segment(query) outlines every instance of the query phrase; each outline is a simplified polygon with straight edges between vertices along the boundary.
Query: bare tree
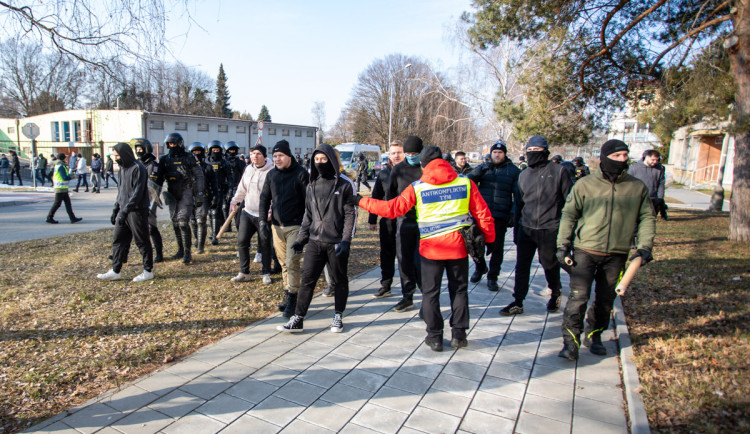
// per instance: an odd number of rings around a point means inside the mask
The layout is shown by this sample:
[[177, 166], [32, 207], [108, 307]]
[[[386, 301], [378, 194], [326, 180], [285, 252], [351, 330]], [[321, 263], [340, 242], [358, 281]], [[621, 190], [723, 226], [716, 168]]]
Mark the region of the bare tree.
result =
[[326, 119], [325, 106], [325, 102], [321, 101], [315, 101], [311, 112], [313, 120], [313, 124], [322, 132], [325, 128]]

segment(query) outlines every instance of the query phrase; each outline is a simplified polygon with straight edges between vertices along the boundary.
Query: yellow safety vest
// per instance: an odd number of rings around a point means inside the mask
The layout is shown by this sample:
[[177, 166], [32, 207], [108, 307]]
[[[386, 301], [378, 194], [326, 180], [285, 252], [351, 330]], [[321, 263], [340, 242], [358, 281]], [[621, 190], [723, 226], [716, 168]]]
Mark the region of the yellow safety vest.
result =
[[59, 174], [58, 166], [62, 166], [65, 170], [66, 176], [69, 176], [68, 167], [64, 164], [57, 163], [53, 175], [53, 181], [55, 189], [60, 189], [67, 190], [69, 181], [65, 181], [60, 173]]
[[448, 183], [440, 185], [433, 185], [420, 181], [412, 183], [416, 197], [415, 209], [417, 214], [417, 220], [421, 238], [428, 238], [446, 234], [472, 224], [473, 220], [469, 212], [471, 181], [463, 175], [459, 175], [456, 179]]

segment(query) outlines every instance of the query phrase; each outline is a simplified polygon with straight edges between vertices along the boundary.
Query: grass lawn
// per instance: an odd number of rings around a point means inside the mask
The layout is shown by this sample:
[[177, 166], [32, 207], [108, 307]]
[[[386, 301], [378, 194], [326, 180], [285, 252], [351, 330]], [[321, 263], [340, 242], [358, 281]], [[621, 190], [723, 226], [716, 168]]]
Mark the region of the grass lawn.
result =
[[[135, 379], [167, 363], [177, 360], [274, 312], [283, 295], [280, 275], [273, 275], [272, 285], [263, 285], [260, 279], [260, 264], [251, 264], [252, 282], [237, 284], [228, 281], [240, 270], [236, 253], [236, 232], [228, 233], [218, 246], [207, 246], [205, 255], [193, 254], [193, 264], [186, 266], [177, 260], [155, 265], [156, 280], [136, 284], [129, 280], [141, 272], [140, 256], [133, 244], [129, 260], [122, 270], [125, 281], [99, 282], [94, 275], [108, 271], [110, 264], [106, 257], [111, 248], [112, 229], [105, 229], [92, 232], [39, 240], [0, 245], [0, 407], [0, 432], [19, 431], [124, 383]], [[360, 210], [358, 228], [349, 263], [349, 275], [354, 276], [378, 264], [378, 234], [367, 229], [366, 214]], [[161, 224], [166, 256], [172, 255], [177, 249], [170, 223]], [[321, 278], [318, 291], [326, 285]]]
[[623, 300], [633, 342], [635, 357], [651, 429], [657, 432], [750, 432], [750, 246], [727, 241], [729, 214], [673, 210], [668, 221], [658, 221], [656, 244], [654, 250], [655, 261], [642, 268], [630, 290]]

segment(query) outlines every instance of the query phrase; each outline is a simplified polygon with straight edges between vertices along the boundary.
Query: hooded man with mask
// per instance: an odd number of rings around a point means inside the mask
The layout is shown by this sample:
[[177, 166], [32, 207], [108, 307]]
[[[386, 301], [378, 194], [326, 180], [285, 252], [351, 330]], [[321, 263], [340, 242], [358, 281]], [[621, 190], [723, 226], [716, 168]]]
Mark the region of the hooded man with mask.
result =
[[[150, 194], [158, 194], [158, 189], [151, 179], [151, 176], [157, 164], [155, 155], [153, 153], [153, 145], [148, 139], [142, 138], [131, 139], [137, 156], [140, 162], [146, 167], [149, 178], [149, 190]], [[149, 228], [149, 232], [151, 239], [154, 252], [154, 262], [158, 263], [163, 261], [163, 244], [161, 235], [157, 223], [157, 202], [152, 200], [150, 204], [150, 210], [148, 220]]]
[[303, 319], [307, 313], [315, 286], [325, 266], [329, 264], [334, 291], [334, 318], [330, 328], [333, 333], [343, 332], [343, 322], [342, 317], [349, 296], [348, 275], [348, 262], [350, 245], [356, 226], [357, 213], [354, 204], [348, 201], [355, 195], [352, 181], [339, 172], [340, 164], [336, 152], [329, 144], [321, 144], [313, 153], [313, 161], [310, 174], [310, 182], [307, 187], [304, 217], [296, 240], [290, 248], [297, 254], [301, 253], [305, 245], [300, 287], [292, 302], [296, 303], [295, 312], [286, 325], [276, 327], [278, 330], [288, 332], [303, 332]]
[[583, 342], [595, 355], [605, 355], [607, 351], [601, 340], [601, 332], [607, 328], [616, 294], [615, 289], [627, 260], [634, 231], [638, 234], [637, 250], [630, 260], [640, 256], [644, 264], [652, 260], [652, 251], [655, 232], [655, 217], [647, 186], [640, 180], [628, 174], [629, 148], [624, 142], [614, 139], [603, 143], [600, 154], [600, 169], [581, 179], [575, 184], [564, 206], [557, 239], [557, 260], [564, 264], [566, 258], [574, 261], [570, 271], [570, 296], [565, 308], [562, 327], [564, 346], [558, 356], [572, 360], [577, 360], [586, 309], [591, 291], [591, 284], [595, 281], [595, 298], [586, 315], [586, 323]]
[[106, 273], [97, 275], [97, 278], [104, 280], [120, 280], [122, 264], [127, 260], [130, 244], [133, 238], [143, 258], [143, 272], [134, 278], [134, 283], [153, 279], [153, 252], [149, 237], [148, 220], [149, 212], [148, 173], [146, 167], [137, 160], [129, 144], [120, 142], [113, 147], [113, 156], [120, 169], [120, 184], [118, 188], [118, 193], [111, 218], [111, 223], [115, 226], [112, 250], [112, 268]]
[[422, 311], [427, 333], [425, 343], [434, 351], [442, 351], [444, 322], [439, 303], [442, 275], [447, 274], [451, 308], [450, 324], [452, 331], [451, 347], [458, 349], [467, 346], [466, 331], [469, 326], [468, 285], [468, 263], [466, 246], [459, 229], [469, 226], [475, 221], [483, 233], [490, 249], [495, 239], [493, 218], [475, 183], [463, 175], [457, 175], [448, 162], [442, 159], [440, 149], [435, 146], [426, 146], [422, 152], [420, 163], [424, 171], [420, 179], [407, 187], [398, 197], [387, 202], [369, 198], [356, 197], [354, 202], [368, 211], [389, 218], [395, 218], [412, 210], [416, 212], [419, 232], [422, 275], [424, 281]]
[[513, 302], [499, 311], [501, 315], [514, 315], [523, 313], [523, 302], [528, 292], [531, 264], [535, 254], [538, 250], [539, 261], [542, 266], [548, 286], [552, 292], [547, 308], [547, 312], [555, 312], [559, 309], [561, 292], [560, 265], [555, 257], [557, 234], [562, 210], [566, 198], [572, 187], [572, 181], [567, 171], [558, 164], [552, 163], [549, 159], [548, 141], [542, 136], [532, 136], [526, 146], [526, 153], [528, 168], [521, 171], [518, 180], [519, 199], [515, 207], [514, 241], [517, 246], [517, 260]]
[[[417, 288], [422, 286], [421, 276], [419, 247], [420, 239], [419, 229], [415, 210], [411, 210], [398, 218], [397, 223], [396, 249], [398, 260], [398, 265], [402, 291], [402, 298], [394, 307], [395, 312], [403, 312], [413, 308], [413, 296]], [[391, 174], [390, 183], [386, 192], [385, 200], [390, 200], [397, 197], [410, 185], [421, 178], [422, 172], [420, 158], [423, 147], [421, 138], [414, 136], [408, 136], [404, 143], [405, 160], [393, 167]]]

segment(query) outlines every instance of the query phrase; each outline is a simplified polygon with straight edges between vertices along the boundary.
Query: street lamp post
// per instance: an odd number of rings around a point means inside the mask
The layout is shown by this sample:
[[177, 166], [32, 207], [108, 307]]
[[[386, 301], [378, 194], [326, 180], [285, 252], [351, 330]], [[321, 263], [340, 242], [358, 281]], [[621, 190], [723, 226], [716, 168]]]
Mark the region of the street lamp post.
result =
[[391, 77], [389, 81], [390, 88], [389, 93], [389, 127], [388, 142], [387, 146], [390, 146], [391, 142], [392, 124], [392, 110], [393, 100], [394, 84], [394, 80], [397, 74], [406, 69], [411, 67], [413, 64], [409, 63], [394, 73]]

